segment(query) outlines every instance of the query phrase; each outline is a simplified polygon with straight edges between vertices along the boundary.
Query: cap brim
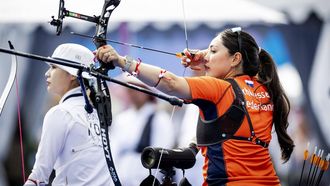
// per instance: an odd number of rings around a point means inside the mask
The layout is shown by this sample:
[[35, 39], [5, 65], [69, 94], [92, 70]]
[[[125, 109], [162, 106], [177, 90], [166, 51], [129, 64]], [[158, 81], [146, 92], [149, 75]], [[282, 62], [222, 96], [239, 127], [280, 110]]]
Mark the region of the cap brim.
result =
[[[77, 72], [78, 70], [72, 67], [70, 67], [63, 65], [57, 64], [50, 62], [46, 62], [49, 66], [52, 65], [54, 65], [58, 67], [72, 75], [77, 77]], [[91, 76], [88, 72], [82, 72], [82, 77], [88, 79], [97, 79], [93, 76]], [[62, 59], [50, 57], [48, 55], [48, 58], [56, 60], [62, 60]]]

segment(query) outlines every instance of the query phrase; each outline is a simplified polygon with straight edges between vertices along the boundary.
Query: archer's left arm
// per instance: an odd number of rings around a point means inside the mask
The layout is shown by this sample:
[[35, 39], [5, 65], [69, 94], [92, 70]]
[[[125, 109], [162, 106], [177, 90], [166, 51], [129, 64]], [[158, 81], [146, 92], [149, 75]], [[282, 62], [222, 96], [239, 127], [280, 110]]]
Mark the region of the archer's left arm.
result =
[[113, 62], [114, 66], [119, 67], [131, 74], [135, 75], [139, 79], [150, 86], [154, 87], [163, 92], [167, 94], [175, 96], [184, 99], [191, 99], [191, 94], [189, 86], [187, 82], [183, 77], [178, 76], [159, 67], [139, 62], [141, 61], [134, 60], [127, 56], [125, 57], [120, 55], [114, 50], [112, 46], [106, 45], [107, 46], [100, 47], [97, 52], [96, 55], [97, 58], [106, 63]]

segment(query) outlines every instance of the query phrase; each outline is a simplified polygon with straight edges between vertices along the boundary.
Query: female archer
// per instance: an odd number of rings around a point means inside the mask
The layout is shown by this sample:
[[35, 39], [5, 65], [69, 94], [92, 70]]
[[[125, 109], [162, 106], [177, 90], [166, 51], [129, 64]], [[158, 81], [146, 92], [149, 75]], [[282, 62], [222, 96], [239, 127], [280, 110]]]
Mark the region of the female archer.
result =
[[[45, 74], [48, 92], [61, 98], [58, 105], [55, 106], [48, 111], [44, 118], [41, 138], [36, 156], [36, 160], [31, 173], [28, 178], [24, 186], [43, 185], [48, 184], [52, 170], [55, 169], [55, 175], [52, 185], [96, 185], [101, 186], [106, 185], [110, 185], [111, 179], [103, 152], [101, 140], [99, 119], [95, 108], [90, 114], [84, 109], [85, 103], [80, 85], [77, 76], [78, 70], [70, 67], [54, 64], [50, 64], [50, 68]], [[58, 46], [51, 57], [55, 59], [70, 60], [88, 66], [93, 62], [94, 55], [88, 48], [76, 44], [68, 43]], [[92, 77], [82, 72], [82, 76], [86, 84], [95, 80]]]
[[109, 45], [97, 49], [96, 57], [106, 63], [110, 63], [134, 75], [145, 83], [158, 89], [163, 92], [183, 99], [198, 106], [200, 110], [200, 116], [197, 127], [197, 143], [205, 159], [203, 169], [204, 185], [281, 185], [276, 173], [267, 147], [271, 139], [271, 132], [274, 125], [284, 162], [288, 161], [295, 145], [287, 132], [290, 105], [287, 97], [280, 83], [274, 62], [270, 55], [263, 49], [259, 48], [253, 36], [239, 29], [226, 29], [214, 38], [207, 49], [198, 51], [192, 55], [189, 51], [185, 50], [185, 55], [182, 59], [182, 65], [204, 72], [205, 76], [195, 77], [181, 77], [158, 67], [142, 63], [127, 56], [121, 56]]

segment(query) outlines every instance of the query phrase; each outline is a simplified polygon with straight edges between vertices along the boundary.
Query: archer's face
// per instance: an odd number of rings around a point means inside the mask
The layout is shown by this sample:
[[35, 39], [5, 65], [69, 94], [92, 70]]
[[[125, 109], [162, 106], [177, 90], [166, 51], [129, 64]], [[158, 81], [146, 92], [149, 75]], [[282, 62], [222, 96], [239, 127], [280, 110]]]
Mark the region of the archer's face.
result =
[[216, 36], [211, 42], [209, 46], [207, 55], [206, 56], [205, 71], [207, 76], [210, 76], [218, 78], [225, 78], [230, 72], [232, 68], [231, 67], [231, 63], [233, 56], [229, 53], [227, 48], [222, 44], [222, 40], [220, 36]]
[[72, 88], [72, 81], [76, 78], [70, 74], [64, 70], [63, 70], [55, 65], [51, 64], [49, 69], [48, 70], [45, 74], [46, 79], [47, 83], [47, 89], [49, 93], [62, 97], [64, 94]]

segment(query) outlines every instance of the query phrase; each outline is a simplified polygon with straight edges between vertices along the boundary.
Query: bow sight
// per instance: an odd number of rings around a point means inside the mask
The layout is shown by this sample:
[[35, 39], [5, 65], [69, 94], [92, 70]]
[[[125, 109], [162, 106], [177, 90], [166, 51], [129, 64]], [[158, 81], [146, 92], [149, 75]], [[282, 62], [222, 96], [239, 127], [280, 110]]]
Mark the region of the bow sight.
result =
[[56, 31], [56, 35], [60, 35], [62, 31], [63, 18], [67, 17], [71, 17], [98, 24], [102, 26], [107, 26], [108, 20], [113, 10], [120, 4], [120, 0], [105, 0], [101, 15], [99, 16], [90, 16], [70, 11], [65, 8], [65, 5], [64, 0], [60, 0], [59, 6], [58, 17], [56, 20], [53, 15], [50, 24], [57, 27]]
[[[64, 0], [60, 0], [59, 6], [58, 17], [56, 20], [53, 15], [51, 20], [50, 23], [52, 26], [56, 26], [56, 35], [60, 35], [62, 31], [63, 19], [66, 17], [70, 17], [90, 22], [95, 23], [96, 23], [96, 31], [94, 36], [93, 37], [93, 42], [97, 49], [98, 48], [106, 44], [106, 34], [107, 30], [108, 22], [113, 10], [120, 4], [120, 0], [105, 0], [105, 2], [103, 6], [102, 11], [100, 16], [90, 16], [82, 14], [67, 10], [65, 6]], [[106, 64], [101, 62], [101, 67], [97, 70], [101, 73], [105, 74], [107, 73], [109, 69], [114, 69], [115, 67], [110, 63]]]

